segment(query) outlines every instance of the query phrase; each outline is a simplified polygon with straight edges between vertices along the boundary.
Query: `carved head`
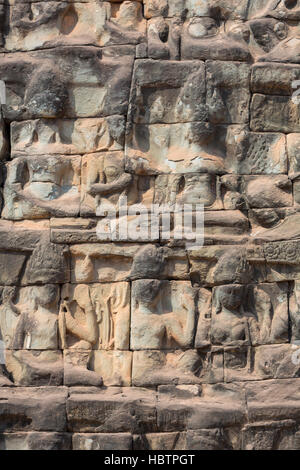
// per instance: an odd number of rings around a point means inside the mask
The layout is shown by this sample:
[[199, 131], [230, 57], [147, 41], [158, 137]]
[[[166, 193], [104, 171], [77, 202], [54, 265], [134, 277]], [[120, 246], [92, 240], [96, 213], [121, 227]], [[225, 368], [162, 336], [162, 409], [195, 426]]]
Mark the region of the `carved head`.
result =
[[164, 265], [164, 258], [163, 249], [159, 248], [154, 245], [149, 244], [141, 248], [136, 254], [134, 258], [130, 275], [130, 279], [147, 278], [152, 278], [158, 276], [162, 272]]
[[123, 161], [110, 155], [109, 158], [104, 159], [104, 171], [106, 179], [106, 183], [109, 183], [116, 180], [117, 179], [124, 173], [124, 166]]
[[66, 267], [65, 249], [63, 246], [51, 243], [49, 239], [49, 234], [45, 234], [41, 238], [38, 244], [33, 251], [26, 270], [25, 275], [26, 280], [31, 284], [40, 283], [56, 283], [65, 281], [67, 265]]
[[244, 290], [244, 286], [240, 285], [232, 284], [228, 284], [230, 285], [220, 286], [216, 288], [217, 312], [220, 313], [223, 307], [230, 311], [238, 311], [241, 307], [243, 299]]
[[33, 294], [36, 307], [40, 306], [44, 307], [48, 307], [55, 303], [57, 303], [59, 298], [59, 289], [57, 285], [53, 284], [49, 284], [44, 286], [34, 287], [32, 290], [32, 294]]
[[156, 305], [159, 299], [159, 295], [161, 288], [161, 281], [155, 280], [139, 280], [134, 283], [133, 293], [135, 301], [138, 305], [142, 304], [143, 305], [152, 305], [152, 306]]

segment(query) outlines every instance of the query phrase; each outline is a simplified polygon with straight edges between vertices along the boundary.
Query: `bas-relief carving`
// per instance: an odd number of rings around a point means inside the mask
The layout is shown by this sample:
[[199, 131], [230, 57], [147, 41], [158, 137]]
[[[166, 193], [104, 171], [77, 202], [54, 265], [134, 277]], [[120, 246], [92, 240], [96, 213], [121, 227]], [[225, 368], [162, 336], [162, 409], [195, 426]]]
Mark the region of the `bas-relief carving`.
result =
[[213, 125], [208, 123], [194, 122], [193, 123], [173, 124], [153, 124], [147, 128], [143, 125], [133, 125], [132, 131], [127, 140], [126, 151], [127, 161], [126, 165], [129, 170], [138, 174], [177, 173], [193, 173], [198, 172], [221, 174], [227, 173], [240, 174], [274, 174], [287, 173], [287, 156], [285, 138], [283, 134], [277, 133], [249, 132], [244, 126], [236, 125]]
[[119, 205], [126, 197], [126, 205], [139, 204], [148, 205], [153, 202], [154, 188], [154, 181], [149, 177], [137, 177], [125, 171], [125, 160], [123, 152], [106, 153], [92, 154], [84, 156], [82, 164], [82, 190], [81, 215], [104, 215], [108, 209], [115, 209], [118, 213]]
[[193, 204], [203, 204], [205, 208], [216, 210], [223, 208], [221, 197], [219, 180], [216, 176], [204, 173], [205, 174], [192, 174], [174, 175], [160, 175], [156, 178], [155, 185], [155, 203], [160, 204], [167, 204], [174, 208], [176, 205]]
[[124, 2], [119, 4], [104, 2], [98, 0], [91, 2], [72, 2], [71, 6], [67, 1], [59, 2], [55, 1], [49, 2], [41, 2], [37, 5], [26, 4], [22, 5], [15, 4], [10, 16], [10, 26], [5, 43], [5, 49], [10, 50], [31, 50], [69, 44], [73, 45], [92, 44], [101, 46], [110, 45], [135, 44], [145, 39], [146, 27], [146, 22], [142, 14], [142, 5], [138, 2]]
[[58, 283], [70, 280], [69, 279], [69, 263], [68, 250], [65, 246], [53, 244], [49, 240], [49, 232], [44, 234], [42, 234], [40, 240], [32, 252], [28, 262], [24, 273], [23, 282], [28, 284], [45, 283]]
[[137, 245], [128, 243], [100, 244], [86, 244], [73, 245], [70, 247], [71, 259], [71, 281], [79, 283], [90, 282], [113, 282], [124, 281], [147, 278], [147, 279], [156, 278], [167, 279], [171, 277], [184, 280], [189, 279], [189, 270], [187, 252], [183, 249], [173, 249], [166, 247], [159, 247], [153, 244], [142, 245]]
[[261, 284], [258, 286], [254, 286], [247, 291], [245, 286], [237, 285], [233, 285], [221, 286], [214, 289], [214, 303], [212, 315], [211, 339], [213, 344], [217, 345], [240, 346], [246, 344], [253, 345], [275, 343], [283, 343], [288, 341], [288, 291], [287, 284], [282, 285], [270, 284]]
[[69, 120], [52, 120], [40, 119], [28, 121], [14, 122], [11, 125], [12, 156], [51, 155], [74, 155], [104, 151], [109, 150], [122, 150], [124, 145], [124, 117], [116, 115], [104, 119], [100, 118]]
[[4, 205], [2, 217], [13, 220], [24, 219], [46, 218], [50, 215], [63, 216], [77, 216], [79, 212], [80, 194], [80, 172], [81, 160], [79, 156], [48, 157], [40, 156], [36, 157], [18, 158], [13, 160], [8, 166], [7, 171], [7, 177], [4, 189]]
[[7, 348], [17, 350], [29, 349], [38, 350], [58, 349], [58, 333], [57, 329], [58, 323], [58, 312], [59, 290], [58, 285], [46, 285], [44, 286], [26, 287], [20, 289], [18, 301], [15, 305], [12, 300], [5, 295], [2, 306], [3, 324], [4, 332], [6, 329], [6, 344]]
[[79, 47], [76, 54], [77, 47], [63, 48], [56, 48], [38, 52], [25, 53], [3, 54], [0, 68], [2, 78], [6, 84], [6, 104], [3, 110], [4, 117], [13, 121], [42, 118], [90, 118], [108, 116], [116, 114], [125, 114], [127, 110], [130, 86], [130, 77], [134, 56], [126, 52], [118, 57], [102, 54], [98, 48], [77, 46]]
[[102, 349], [107, 350], [114, 349], [124, 350], [129, 349], [129, 321], [130, 317], [129, 298], [129, 283], [121, 282], [123, 283], [85, 285], [79, 284], [75, 286], [71, 285], [64, 285], [62, 292], [62, 302], [60, 308], [59, 318], [61, 344], [64, 349], [72, 348], [77, 349]]
[[192, 346], [195, 323], [195, 295], [189, 283], [181, 282], [163, 282], [156, 280], [141, 281], [136, 281], [133, 283], [132, 306], [131, 333], [131, 347], [133, 350], [146, 349], [160, 349], [187, 348]]
[[[37, 2], [12, 0], [0, 3], [1, 79], [6, 81], [7, 105], [3, 105], [0, 123], [0, 187], [2, 211], [0, 225], [0, 341], [5, 344], [5, 364], [0, 365], [0, 383], [5, 399], [0, 407], [0, 446], [87, 446], [166, 449], [297, 448], [299, 429], [298, 357], [300, 293], [299, 193], [299, 103], [293, 98], [300, 75], [299, 2], [290, 0], [178, 0]], [[185, 241], [175, 241], [162, 229], [155, 240], [109, 240], [99, 237], [98, 224], [108, 206], [118, 211], [125, 196], [129, 206], [204, 204], [204, 246], [187, 249]], [[43, 399], [50, 413], [40, 412]]]
[[[249, 61], [251, 56], [259, 60], [264, 59], [270, 51], [279, 47], [281, 43], [285, 44], [298, 33], [296, 25], [286, 20], [299, 20], [299, 8], [297, 3], [288, 4], [284, 1], [278, 2], [223, 2], [153, 2], [145, 2], [145, 14], [150, 19], [149, 23], [152, 27], [153, 33], [148, 35], [148, 41], [153, 50], [157, 51], [154, 58], [171, 59], [175, 57], [174, 48], [176, 41], [171, 41], [172, 36], [181, 37], [181, 54], [183, 59], [215, 59], [226, 60]], [[173, 18], [172, 23], [167, 17]]]

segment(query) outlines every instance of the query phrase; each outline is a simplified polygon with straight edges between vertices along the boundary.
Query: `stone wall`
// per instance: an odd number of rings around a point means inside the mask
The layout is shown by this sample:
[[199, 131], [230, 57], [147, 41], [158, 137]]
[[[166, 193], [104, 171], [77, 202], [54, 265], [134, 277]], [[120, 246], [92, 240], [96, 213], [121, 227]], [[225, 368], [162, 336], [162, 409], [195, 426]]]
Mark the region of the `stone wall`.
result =
[[[224, 0], [62, 1], [0, 0], [0, 80], [5, 81], [6, 95], [0, 125], [1, 189], [2, 208], [0, 224], [0, 340], [4, 350], [0, 368], [0, 449], [190, 449], [300, 449], [300, 356], [297, 345], [300, 338], [300, 100], [298, 94], [300, 75], [300, 2], [296, 0]], [[187, 247], [187, 240], [168, 239], [161, 229], [154, 238], [107, 240], [98, 230], [101, 207], [117, 207], [125, 195], [130, 206], [197, 204], [204, 206], [204, 246]]]

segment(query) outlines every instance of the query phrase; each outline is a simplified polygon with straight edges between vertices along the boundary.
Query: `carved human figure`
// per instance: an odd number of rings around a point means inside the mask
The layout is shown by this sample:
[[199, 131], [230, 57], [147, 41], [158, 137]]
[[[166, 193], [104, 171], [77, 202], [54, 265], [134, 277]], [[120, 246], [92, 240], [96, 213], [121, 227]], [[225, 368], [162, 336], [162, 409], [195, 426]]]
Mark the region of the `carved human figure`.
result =
[[49, 232], [45, 231], [41, 236], [38, 243], [33, 250], [25, 271], [24, 278], [24, 282], [31, 284], [42, 284], [66, 282], [68, 278], [68, 248], [65, 246], [52, 243], [50, 240]]
[[[139, 280], [134, 283], [133, 292], [133, 309], [131, 339], [131, 344], [133, 349], [155, 349], [178, 348], [184, 348], [191, 347], [193, 338], [193, 334], [195, 323], [195, 307], [193, 295], [193, 291], [186, 286], [185, 283], [180, 283], [182, 287], [182, 291], [177, 292], [172, 290], [172, 286], [157, 280]], [[173, 310], [172, 301], [172, 293], [173, 299], [177, 297], [176, 305], [176, 309]], [[170, 305], [164, 305], [163, 300], [169, 298]], [[162, 292], [165, 292], [165, 299], [163, 295]]]
[[59, 319], [59, 328], [62, 348], [64, 349], [69, 347], [87, 350], [91, 349], [96, 344], [98, 337], [98, 321], [95, 310], [92, 303], [89, 286], [85, 285], [77, 285], [74, 290], [72, 300], [65, 291], [64, 298], [60, 306]]
[[242, 179], [240, 176], [232, 175], [226, 175], [222, 177], [221, 181], [223, 196], [224, 208], [230, 210], [241, 209], [245, 209], [245, 199], [242, 192]]
[[21, 313], [15, 303], [16, 291], [16, 287], [4, 287], [2, 291], [2, 296], [0, 310], [0, 340], [4, 342], [6, 348], [11, 347], [14, 335], [15, 329], [19, 320], [19, 317]]
[[181, 180], [182, 181], [178, 181], [178, 185], [176, 198], [176, 202], [180, 204], [202, 204], [206, 207], [209, 207], [213, 205], [217, 197], [216, 185], [215, 184], [214, 177], [208, 174], [195, 174], [191, 173], [193, 174], [182, 175]]
[[252, 297], [253, 295], [253, 310], [254, 314], [257, 319], [257, 324], [253, 323], [250, 327], [251, 340], [252, 344], [261, 344], [284, 343], [288, 342], [289, 334], [289, 315], [293, 326], [293, 302], [291, 298], [290, 303], [290, 307], [288, 310], [288, 287], [287, 283], [271, 283], [269, 284], [261, 284], [253, 288]]
[[43, 286], [36, 286], [29, 289], [28, 303], [22, 304], [18, 304], [18, 308], [20, 312], [19, 320], [17, 324], [11, 346], [12, 349], [25, 349], [46, 350], [50, 349], [55, 350], [58, 346], [57, 330], [59, 289], [57, 285], [52, 284]]
[[300, 280], [299, 282], [298, 280], [294, 282], [294, 287], [292, 295], [290, 299], [290, 308], [291, 328], [292, 342], [299, 341], [300, 339]]
[[10, 347], [13, 337], [13, 332], [17, 324], [19, 318], [20, 312], [16, 306], [14, 302], [16, 291], [16, 287], [4, 287], [2, 293], [2, 300], [0, 308], [0, 386], [5, 385], [11, 385], [11, 381], [8, 379], [5, 364], [6, 355], [5, 350]]
[[113, 349], [126, 350], [129, 348], [129, 344], [130, 300], [130, 295], [129, 284], [124, 282], [94, 286], [93, 295], [92, 294], [99, 325], [99, 329], [98, 348], [109, 350]]
[[[99, 335], [98, 320], [91, 298], [91, 294], [89, 286], [85, 285], [77, 285], [71, 295], [72, 290], [70, 285], [65, 285], [62, 294], [62, 301], [59, 313], [59, 332], [61, 348], [65, 350], [64, 360], [64, 383], [67, 385], [87, 385], [102, 386], [102, 378], [96, 373], [89, 369], [89, 362], [92, 348], [96, 345]], [[69, 347], [72, 351], [67, 351]]]
[[26, 218], [33, 219], [49, 217], [49, 214], [59, 216], [74, 216], [78, 214], [80, 198], [78, 189], [80, 179], [79, 175], [80, 163], [80, 157], [73, 156], [72, 158], [51, 156], [47, 157], [43, 156], [35, 156], [28, 158], [19, 158], [12, 161], [8, 168], [8, 175], [4, 189], [4, 195], [5, 203], [3, 213], [4, 217], [12, 220]]
[[247, 286], [233, 284], [216, 287], [214, 293], [214, 307], [212, 319], [212, 343], [217, 344], [237, 346], [248, 344], [256, 345], [286, 342], [288, 337], [287, 287], [283, 286], [281, 288], [276, 284], [263, 284], [259, 286]]
[[102, 158], [95, 158], [89, 161], [88, 164], [86, 179], [87, 193], [95, 199], [95, 204], [99, 211], [100, 204], [104, 201], [109, 201], [113, 206], [117, 204], [121, 196], [125, 196], [130, 198], [133, 189], [131, 186], [134, 180], [133, 176], [129, 173], [125, 173], [123, 159], [110, 154]]
[[248, 324], [243, 307], [244, 286], [229, 284], [231, 285], [220, 286], [215, 289], [215, 301], [214, 310], [212, 318], [212, 328], [211, 335], [213, 344], [222, 344], [237, 346], [250, 342]]
[[60, 310], [60, 320], [59, 320], [61, 343], [63, 349], [69, 348], [74, 349], [89, 350], [93, 349], [110, 350], [115, 349], [124, 350], [128, 350], [129, 346], [129, 336], [130, 300], [129, 285], [126, 281], [120, 283], [84, 285], [76, 285], [76, 287], [69, 285], [64, 286], [62, 295], [63, 299]]

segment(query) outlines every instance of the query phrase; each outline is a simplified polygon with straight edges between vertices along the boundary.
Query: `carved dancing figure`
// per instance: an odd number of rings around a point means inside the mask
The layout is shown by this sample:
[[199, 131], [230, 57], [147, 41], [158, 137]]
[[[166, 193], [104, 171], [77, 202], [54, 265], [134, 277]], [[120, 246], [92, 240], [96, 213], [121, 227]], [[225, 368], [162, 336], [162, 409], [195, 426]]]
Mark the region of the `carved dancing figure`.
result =
[[161, 297], [162, 282], [157, 280], [136, 281], [134, 288], [134, 314], [132, 332], [132, 344], [134, 348], [139, 349], [149, 348], [150, 349], [162, 349], [177, 345], [182, 348], [191, 347], [195, 322], [195, 306], [193, 297], [185, 292], [183, 296], [181, 305], [178, 306], [178, 310], [174, 312], [171, 306], [166, 313], [162, 303], [162, 295]]
[[[63, 350], [69, 347], [81, 349], [92, 349], [93, 345], [95, 345], [98, 339], [98, 322], [91, 298], [89, 286], [84, 285], [78, 285], [74, 290], [74, 295], [72, 301], [66, 296], [61, 305], [59, 315], [59, 326], [61, 342]], [[68, 343], [67, 333], [69, 332], [73, 337], [69, 345]]]
[[113, 156], [109, 156], [109, 158], [94, 160], [93, 164], [90, 165], [87, 177], [87, 193], [93, 197], [95, 197], [96, 207], [98, 207], [101, 202], [102, 197], [108, 198], [112, 204], [117, 204], [121, 195], [128, 196], [129, 187], [133, 181], [133, 177], [130, 173], [125, 173], [123, 165], [118, 158], [114, 158]]

